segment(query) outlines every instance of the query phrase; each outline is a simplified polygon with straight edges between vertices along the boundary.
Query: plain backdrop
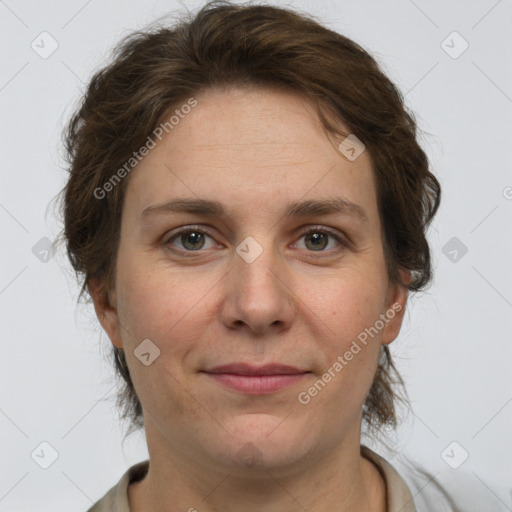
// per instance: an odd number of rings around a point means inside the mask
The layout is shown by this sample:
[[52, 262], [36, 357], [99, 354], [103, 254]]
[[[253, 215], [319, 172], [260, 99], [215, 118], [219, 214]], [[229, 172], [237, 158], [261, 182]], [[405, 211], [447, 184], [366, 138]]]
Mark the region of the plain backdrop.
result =
[[[327, 26], [355, 40], [375, 56], [385, 71], [400, 88], [422, 131], [421, 143], [443, 188], [442, 206], [429, 233], [436, 279], [428, 291], [411, 298], [404, 328], [391, 347], [398, 367], [406, 382], [412, 406], [394, 438], [398, 452], [407, 455], [447, 482], [462, 473], [469, 483], [512, 508], [512, 377], [511, 319], [512, 315], [512, 153], [512, 1], [339, 0], [277, 2], [314, 14]], [[130, 465], [148, 457], [143, 436], [135, 435], [122, 444], [122, 429], [115, 412], [113, 371], [110, 364], [110, 341], [100, 330], [91, 307], [76, 306], [78, 289], [63, 252], [52, 254], [50, 245], [61, 228], [49, 204], [65, 183], [60, 133], [93, 71], [104, 65], [112, 47], [122, 36], [173, 10], [195, 9], [199, 2], [116, 0], [0, 1], [0, 39], [2, 60], [0, 65], [1, 149], [0, 221], [2, 237], [0, 276], [1, 345], [0, 370], [0, 511], [84, 511], [113, 485]], [[450, 467], [467, 455], [467, 459], [457, 470]]]

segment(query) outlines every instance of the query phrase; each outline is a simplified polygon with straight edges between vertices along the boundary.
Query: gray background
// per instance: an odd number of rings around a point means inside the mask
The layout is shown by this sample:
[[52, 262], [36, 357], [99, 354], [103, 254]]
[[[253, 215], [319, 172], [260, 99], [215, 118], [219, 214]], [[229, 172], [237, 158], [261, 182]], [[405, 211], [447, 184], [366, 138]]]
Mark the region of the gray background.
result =
[[[404, 328], [391, 347], [410, 394], [411, 408], [395, 438], [396, 448], [426, 466], [439, 481], [450, 482], [463, 475], [468, 485], [511, 509], [512, 441], [510, 436], [512, 419], [511, 338], [512, 298], [511, 243], [512, 185], [510, 142], [512, 134], [512, 1], [314, 1], [278, 2], [310, 12], [330, 27], [354, 39], [374, 55], [403, 92], [425, 135], [420, 138], [443, 189], [442, 205], [429, 236], [434, 255], [435, 282], [428, 291], [411, 299]], [[63, 253], [44, 252], [61, 228], [48, 204], [65, 183], [60, 132], [85, 84], [119, 38], [173, 9], [194, 8], [199, 2], [84, 0], [52, 1], [0, 1], [0, 38], [2, 61], [0, 68], [1, 152], [0, 224], [2, 231], [0, 298], [2, 348], [0, 402], [0, 511], [84, 511], [113, 485], [130, 465], [148, 456], [143, 437], [136, 434], [124, 444], [113, 401], [115, 381], [107, 359], [110, 342], [98, 327], [92, 308], [76, 305], [77, 287]], [[52, 448], [59, 456], [46, 470], [40, 466], [52, 462]], [[59, 48], [44, 59], [55, 39]], [[466, 452], [470, 456], [457, 470], [450, 467], [459, 464]]]

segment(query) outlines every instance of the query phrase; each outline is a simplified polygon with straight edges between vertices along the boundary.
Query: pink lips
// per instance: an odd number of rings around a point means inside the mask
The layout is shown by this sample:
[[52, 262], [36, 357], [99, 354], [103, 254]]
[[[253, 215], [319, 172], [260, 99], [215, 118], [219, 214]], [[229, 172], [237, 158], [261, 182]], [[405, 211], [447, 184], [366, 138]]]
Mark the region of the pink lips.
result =
[[310, 372], [298, 369], [291, 366], [278, 364], [269, 364], [258, 367], [243, 363], [230, 364], [214, 367], [205, 371], [206, 374], [217, 382], [229, 388], [248, 394], [267, 394], [275, 392], [285, 388], [297, 382]]

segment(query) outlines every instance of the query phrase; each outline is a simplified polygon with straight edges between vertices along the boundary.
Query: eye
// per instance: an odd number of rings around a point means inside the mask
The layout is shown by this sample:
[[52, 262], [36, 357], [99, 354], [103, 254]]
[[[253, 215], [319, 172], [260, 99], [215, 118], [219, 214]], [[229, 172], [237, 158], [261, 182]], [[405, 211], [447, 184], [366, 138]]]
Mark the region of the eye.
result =
[[190, 226], [181, 228], [165, 241], [165, 245], [169, 244], [173, 247], [177, 247], [173, 244], [174, 240], [182, 246], [177, 248], [177, 252], [192, 252], [214, 247], [215, 243], [211, 244], [210, 247], [206, 246], [206, 237], [212, 240], [214, 239], [203, 230], [192, 226]]
[[334, 240], [338, 246], [347, 246], [347, 244], [342, 237], [324, 228], [316, 227], [312, 228], [309, 228], [301, 234], [301, 239], [304, 238], [306, 249], [316, 252], [328, 252], [324, 250], [329, 246], [329, 239]]
[[[170, 245], [171, 250], [178, 253], [184, 253], [199, 252], [203, 249], [210, 249], [219, 245], [214, 240], [212, 236], [199, 227], [193, 226], [184, 226], [176, 230], [163, 244], [167, 246]], [[329, 252], [334, 251], [341, 246], [348, 247], [348, 244], [343, 237], [324, 228], [320, 227], [310, 227], [301, 233], [300, 239], [304, 239], [304, 247], [300, 247], [298, 242], [294, 245], [301, 249], [305, 248], [309, 252]], [[335, 247], [331, 247], [330, 250], [326, 250], [333, 241], [335, 242]], [[207, 239], [211, 239], [210, 246], [207, 242]]]

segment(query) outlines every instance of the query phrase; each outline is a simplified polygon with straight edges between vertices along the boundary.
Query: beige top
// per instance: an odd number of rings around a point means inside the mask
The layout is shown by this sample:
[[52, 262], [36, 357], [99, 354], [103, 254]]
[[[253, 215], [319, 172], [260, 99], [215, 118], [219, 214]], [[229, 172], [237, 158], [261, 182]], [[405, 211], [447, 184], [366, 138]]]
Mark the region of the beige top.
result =
[[[385, 481], [387, 492], [387, 512], [417, 512], [411, 493], [409, 489], [404, 481], [397, 472], [386, 460], [365, 446], [361, 446], [361, 452], [364, 457], [373, 462], [378, 469]], [[124, 474], [118, 483], [107, 492], [103, 497], [86, 512], [130, 512], [128, 496], [128, 487], [130, 483], [143, 479], [147, 472], [149, 467], [149, 461], [145, 460], [130, 467]]]

